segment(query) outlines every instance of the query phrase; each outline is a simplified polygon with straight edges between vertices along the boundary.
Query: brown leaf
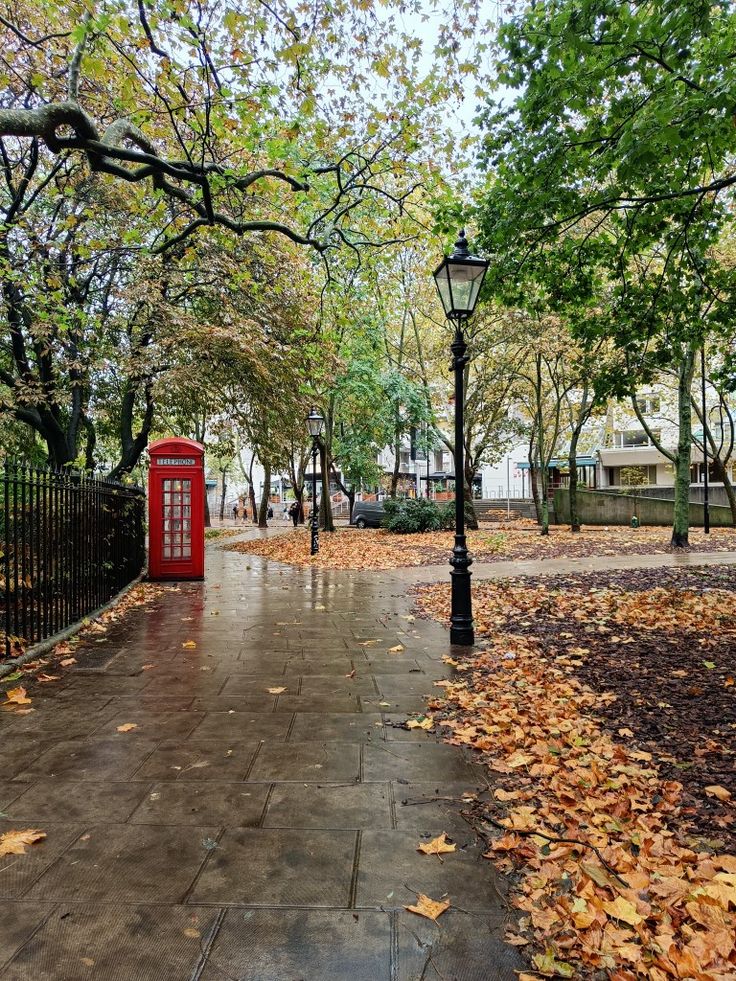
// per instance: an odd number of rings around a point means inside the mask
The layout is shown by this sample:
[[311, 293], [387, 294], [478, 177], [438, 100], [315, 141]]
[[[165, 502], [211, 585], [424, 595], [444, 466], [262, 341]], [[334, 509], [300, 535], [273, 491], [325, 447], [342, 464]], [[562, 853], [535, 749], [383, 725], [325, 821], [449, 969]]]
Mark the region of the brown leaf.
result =
[[434, 921], [438, 919], [440, 915], [450, 908], [450, 903], [445, 901], [437, 901], [432, 899], [424, 894], [419, 893], [417, 896], [417, 902], [413, 905], [405, 906], [406, 910]]
[[25, 830], [9, 830], [0, 836], [0, 856], [11, 854], [21, 855], [25, 853], [25, 846], [30, 845], [45, 838], [47, 833], [37, 829], [29, 829]]
[[52, 682], [60, 680], [60, 676], [58, 676], [42, 673], [37, 676], [37, 681], [44, 683]]
[[70, 657], [63, 659], [59, 662], [61, 667], [67, 667], [73, 664], [77, 663], [77, 659], [73, 657]]

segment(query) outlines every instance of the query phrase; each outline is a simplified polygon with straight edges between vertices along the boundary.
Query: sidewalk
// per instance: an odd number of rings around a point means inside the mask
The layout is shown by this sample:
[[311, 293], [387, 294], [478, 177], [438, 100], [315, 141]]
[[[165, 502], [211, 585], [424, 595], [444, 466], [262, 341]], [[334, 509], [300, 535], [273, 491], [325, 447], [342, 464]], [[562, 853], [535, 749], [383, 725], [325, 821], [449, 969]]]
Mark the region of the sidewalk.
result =
[[[501, 941], [507, 916], [503, 885], [453, 802], [404, 805], [405, 800], [446, 797], [485, 787], [484, 772], [432, 735], [391, 727], [423, 707], [434, 680], [450, 674], [440, 657], [448, 650], [447, 632], [435, 624], [407, 619], [405, 588], [385, 575], [324, 573], [289, 568], [224, 550], [209, 545], [207, 581], [166, 590], [155, 610], [137, 610], [103, 636], [92, 636], [62, 683], [33, 686], [33, 713], [0, 716], [4, 755], [0, 830], [36, 828], [46, 831], [46, 840], [0, 860], [0, 886], [5, 901], [0, 932], [0, 977], [17, 981], [103, 981], [228, 981], [347, 981], [512, 980], [523, 964], [516, 950]], [[453, 904], [436, 924], [404, 910], [420, 891]], [[416, 845], [445, 831], [457, 842], [458, 851], [439, 858], [418, 853]]]
[[[736, 564], [736, 551], [611, 555], [603, 555], [578, 558], [555, 558], [532, 560], [512, 560], [487, 563], [476, 562], [470, 567], [475, 580], [496, 579], [520, 576], [559, 575], [612, 570], [621, 570], [641, 568], [689, 567]], [[379, 574], [388, 576], [400, 583], [422, 584], [449, 581], [449, 558], [448, 565], [437, 565], [402, 568]]]

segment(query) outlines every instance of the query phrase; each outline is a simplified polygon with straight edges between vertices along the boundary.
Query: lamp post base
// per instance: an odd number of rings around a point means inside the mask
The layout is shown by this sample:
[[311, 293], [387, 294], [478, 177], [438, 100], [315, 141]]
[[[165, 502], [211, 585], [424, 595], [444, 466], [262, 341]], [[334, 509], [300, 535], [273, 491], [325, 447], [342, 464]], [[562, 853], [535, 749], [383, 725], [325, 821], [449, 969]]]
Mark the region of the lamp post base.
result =
[[450, 563], [453, 567], [450, 574], [451, 582], [451, 618], [450, 641], [452, 645], [463, 646], [472, 646], [474, 642], [474, 629], [472, 613], [471, 584], [471, 575], [469, 568], [473, 561], [468, 552], [463, 534], [456, 543]]

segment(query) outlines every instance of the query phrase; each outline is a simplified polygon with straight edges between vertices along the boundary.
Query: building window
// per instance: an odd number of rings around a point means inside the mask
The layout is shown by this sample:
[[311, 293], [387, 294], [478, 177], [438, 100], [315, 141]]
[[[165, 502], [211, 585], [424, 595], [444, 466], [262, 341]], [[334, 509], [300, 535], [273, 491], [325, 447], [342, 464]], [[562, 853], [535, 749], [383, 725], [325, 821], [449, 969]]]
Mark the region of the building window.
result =
[[410, 452], [401, 450], [400, 455], [400, 464], [403, 469], [409, 467], [410, 461]]
[[648, 395], [639, 400], [639, 405], [643, 414], [648, 415], [656, 415], [660, 413], [661, 405], [660, 397], [656, 396]]
[[[614, 446], [617, 448], [630, 448], [644, 446], [651, 446], [652, 444], [646, 432], [641, 430], [614, 432]], [[651, 430], [654, 437], [658, 442], [661, 437], [661, 432], [656, 430]]]
[[444, 472], [444, 454], [442, 450], [434, 452], [434, 468], [436, 472]]
[[631, 487], [644, 486], [656, 483], [656, 466], [627, 466], [620, 468], [620, 486], [629, 486]]

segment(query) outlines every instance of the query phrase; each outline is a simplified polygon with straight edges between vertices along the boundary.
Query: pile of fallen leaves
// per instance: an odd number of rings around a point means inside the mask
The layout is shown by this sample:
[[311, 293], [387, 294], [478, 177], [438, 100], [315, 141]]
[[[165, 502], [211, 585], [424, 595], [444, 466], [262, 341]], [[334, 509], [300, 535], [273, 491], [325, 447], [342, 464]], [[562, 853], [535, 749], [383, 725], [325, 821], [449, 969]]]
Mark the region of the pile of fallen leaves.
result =
[[[493, 592], [475, 598], [488, 648], [456, 664], [457, 678], [442, 684], [447, 699], [431, 706], [436, 721], [445, 727], [450, 743], [475, 747], [498, 777], [493, 803], [480, 806], [480, 828], [489, 836], [488, 856], [504, 870], [517, 869], [522, 874], [514, 901], [522, 913], [518, 932], [509, 938], [512, 943], [530, 945], [530, 958], [538, 974], [548, 977], [604, 976], [624, 981], [645, 977], [660, 981], [670, 978], [726, 979], [736, 977], [736, 855], [722, 853], [687, 835], [681, 782], [663, 778], [650, 753], [636, 745], [629, 730], [620, 741], [598, 721], [600, 709], [616, 700], [612, 693], [592, 690], [575, 677], [569, 656], [536, 638], [515, 631], [525, 600], [518, 583], [486, 584]], [[449, 611], [449, 594], [445, 586], [422, 591], [419, 601], [425, 612], [446, 621]], [[517, 602], [516, 621], [507, 620], [502, 589]]]
[[[338, 529], [333, 533], [320, 532], [320, 552], [315, 556], [310, 555], [309, 530], [301, 528], [261, 539], [237, 542], [223, 546], [229, 550], [256, 555], [293, 565], [346, 570], [386, 570], [412, 566], [446, 564], [455, 540], [452, 532], [397, 535], [382, 529]], [[541, 536], [531, 528], [491, 525], [484, 529], [468, 532], [468, 546], [476, 563], [521, 559], [583, 558], [598, 555], [655, 554], [670, 552], [670, 531], [665, 528], [587, 528], [576, 535], [565, 529], [553, 528], [548, 536]], [[729, 529], [715, 529], [708, 537], [697, 531], [691, 531], [691, 551], [721, 551], [736, 550], [736, 532]]]

